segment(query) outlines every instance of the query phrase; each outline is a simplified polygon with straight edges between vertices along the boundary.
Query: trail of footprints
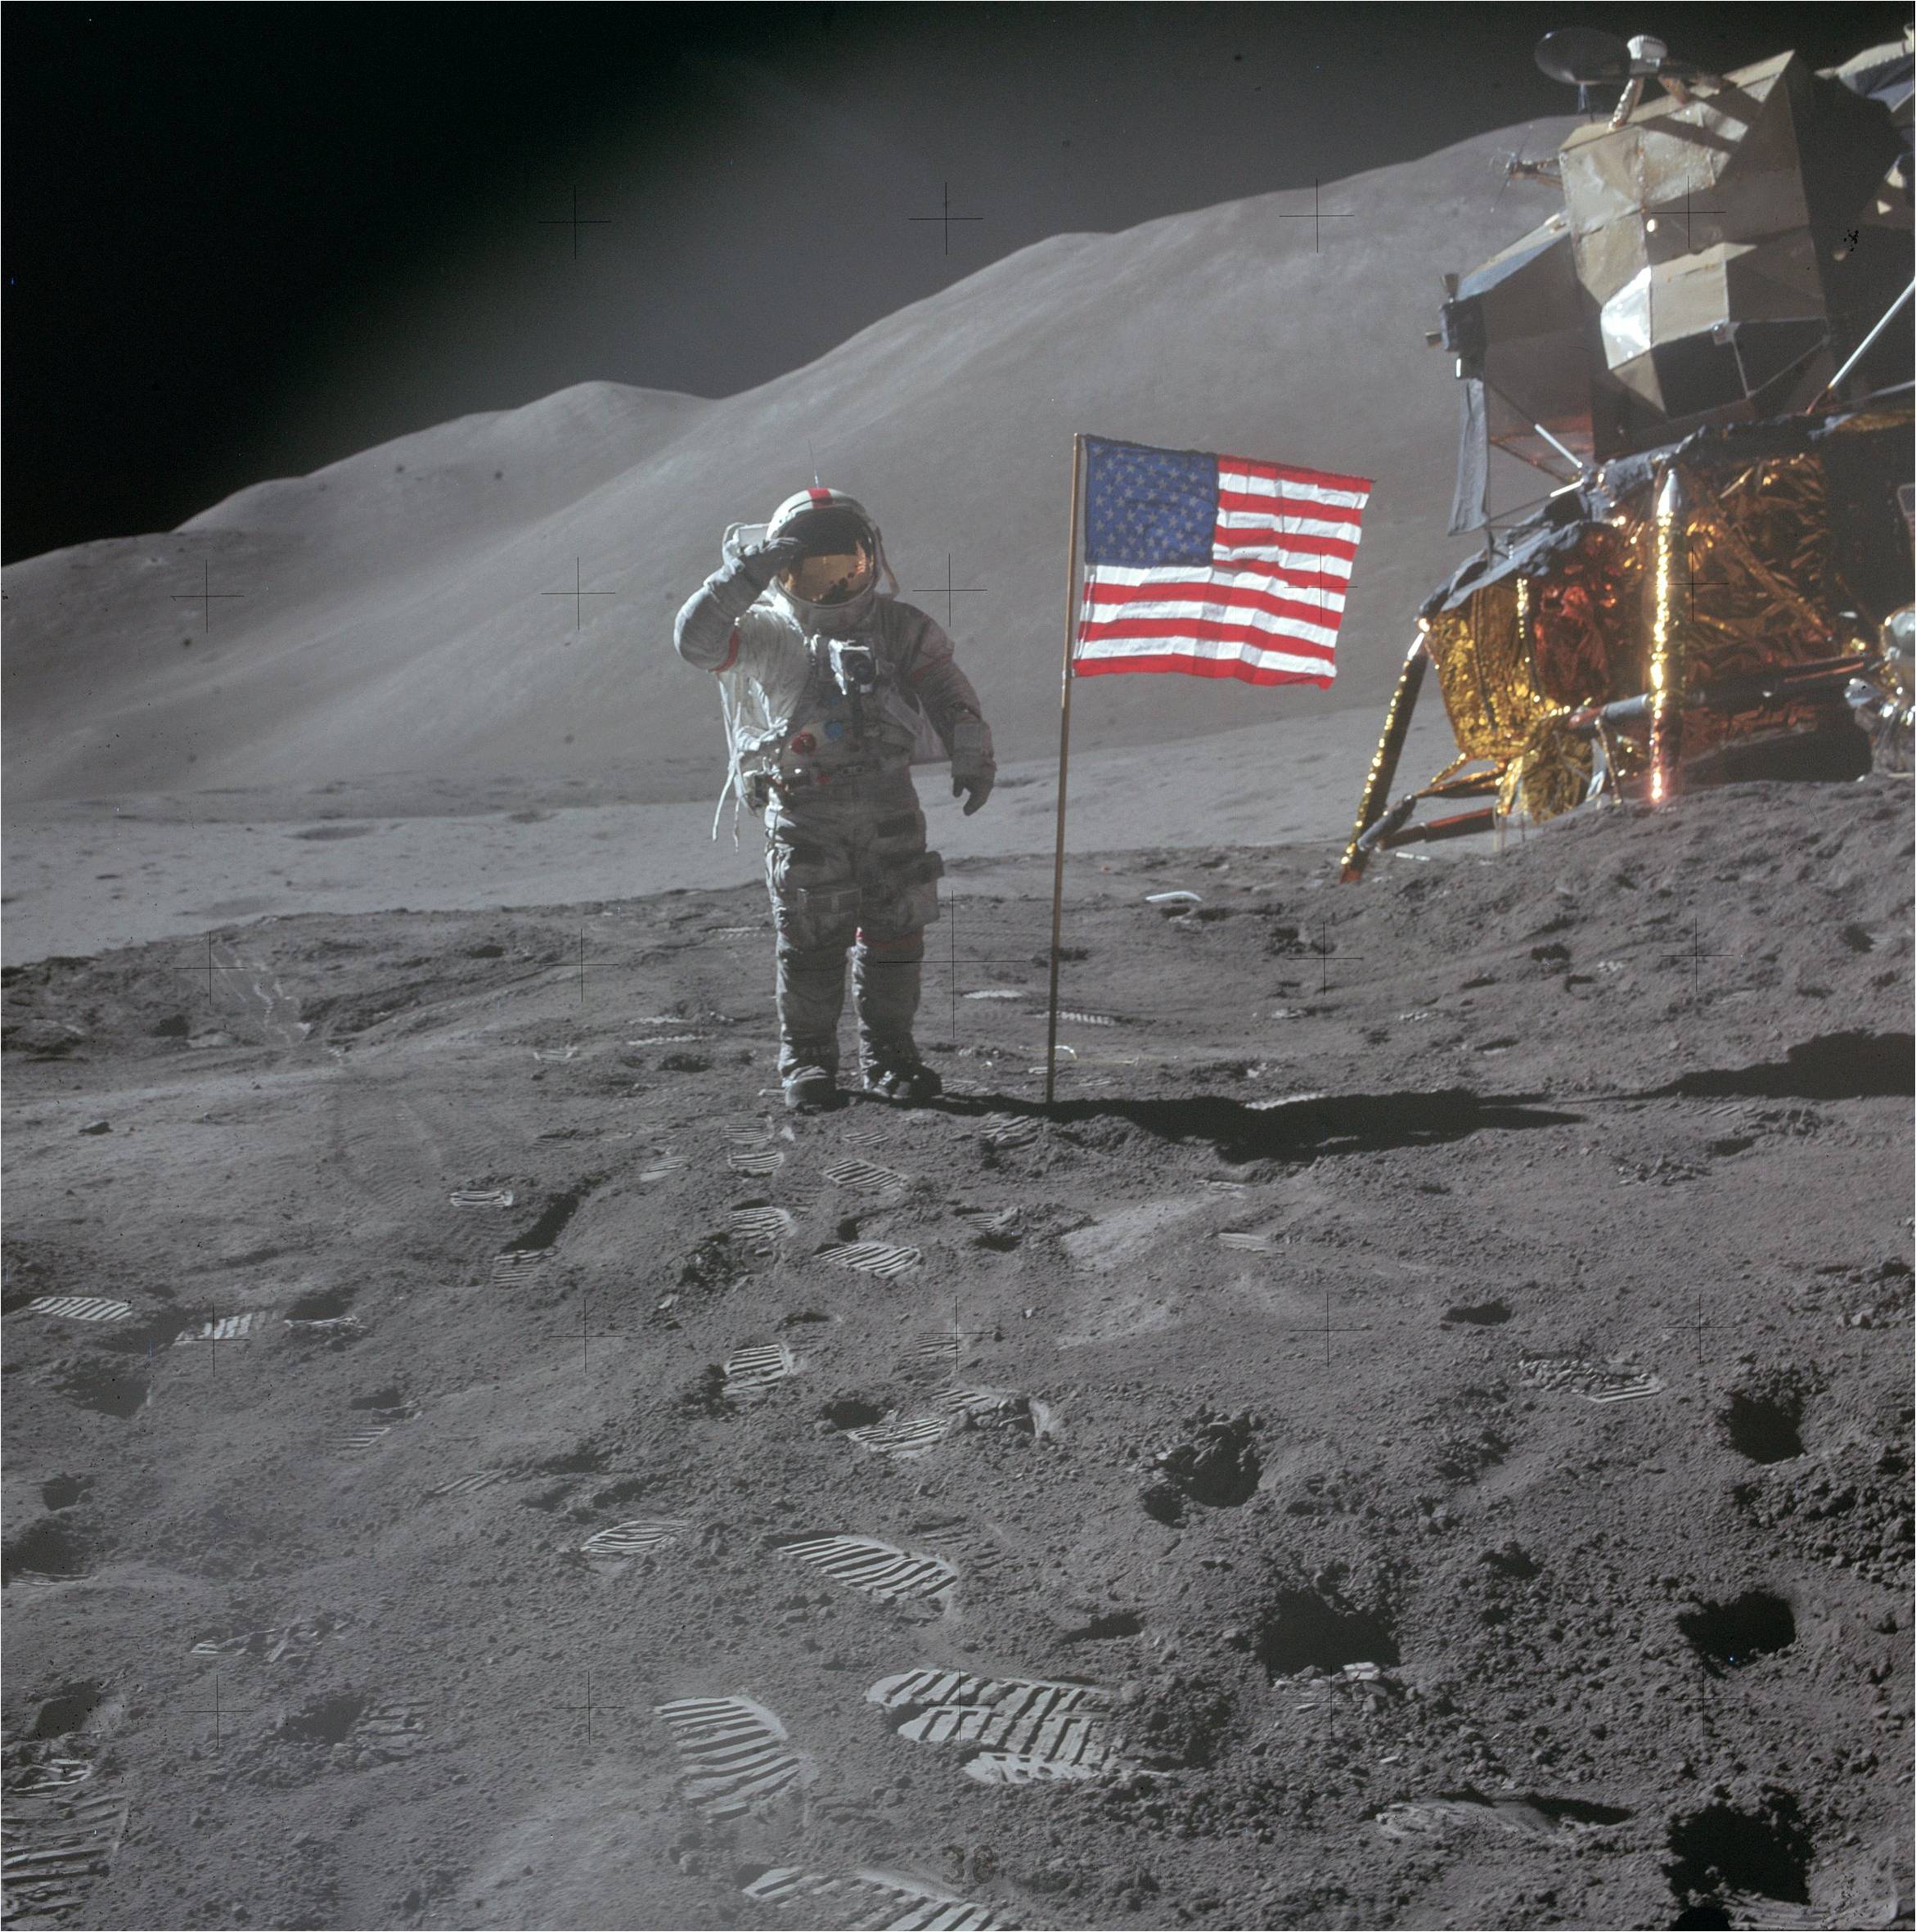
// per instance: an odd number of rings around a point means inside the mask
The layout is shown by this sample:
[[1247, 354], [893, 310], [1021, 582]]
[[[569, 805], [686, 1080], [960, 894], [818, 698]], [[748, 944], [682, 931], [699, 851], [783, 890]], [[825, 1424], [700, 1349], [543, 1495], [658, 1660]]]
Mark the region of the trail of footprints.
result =
[[[890, 1709], [909, 1709], [898, 1734], [917, 1741], [970, 1745], [965, 1773], [987, 1783], [1094, 1775], [1116, 1762], [1102, 1733], [1107, 1694], [1084, 1687], [919, 1671], [880, 1680], [866, 1698]], [[51, 1757], [9, 1777], [10, 1844], [5, 1858], [9, 1912], [59, 1913], [78, 1903], [88, 1880], [105, 1870], [126, 1827], [127, 1799], [96, 1781], [87, 1759]], [[729, 1818], [811, 1780], [814, 1774], [772, 1711], [744, 1696], [686, 1699], [657, 1707], [685, 1761], [681, 1795], [708, 1818]], [[788, 1907], [830, 1898], [861, 1925], [985, 1932], [1010, 1923], [996, 1911], [904, 1874], [868, 1867], [834, 1874], [780, 1866], [765, 1869], [743, 1888], [750, 1897]], [[1001, 1421], [1024, 1407], [1014, 1392], [965, 1389], [953, 1381], [970, 1344], [992, 1331], [950, 1331], [918, 1337], [906, 1349], [900, 1372], [932, 1390], [932, 1411], [845, 1432], [861, 1448], [904, 1459], [930, 1452], [960, 1418]], [[947, 1607], [961, 1574], [950, 1557], [861, 1536], [793, 1536], [776, 1546], [776, 1555], [884, 1603], [938, 1610]], [[683, 1518], [623, 1522], [587, 1538], [579, 1552], [595, 1569], [614, 1575], [681, 1542], [694, 1526]], [[425, 1740], [425, 1707], [397, 1702], [370, 1706], [336, 1751], [394, 1759], [410, 1754]], [[324, 1618], [197, 1642], [193, 1654], [281, 1660], [304, 1656], [338, 1627]], [[723, 1365], [726, 1399], [749, 1402], [794, 1372], [799, 1360], [784, 1343], [740, 1349]], [[828, 1246], [818, 1259], [891, 1278], [920, 1265], [920, 1250], [870, 1241]], [[735, 1172], [766, 1177], [785, 1164], [767, 1125], [753, 1121], [726, 1130], [728, 1159]], [[874, 1160], [853, 1156], [827, 1166], [824, 1178], [843, 1189], [870, 1195], [902, 1189], [910, 1177]], [[132, 1315], [131, 1304], [101, 1296], [37, 1297], [28, 1312], [80, 1321], [115, 1322]], [[789, 1210], [762, 1200], [732, 1210], [732, 1232], [744, 1240], [779, 1242], [796, 1231]], [[353, 1456], [376, 1448], [411, 1414], [404, 1409], [371, 1412], [331, 1438], [335, 1451]], [[268, 1317], [254, 1310], [204, 1320], [176, 1337], [176, 1345], [240, 1340], [258, 1332]], [[552, 1259], [550, 1249], [512, 1249], [492, 1256], [492, 1280], [507, 1285], [535, 1273]], [[425, 1492], [430, 1500], [469, 1496], [511, 1479], [510, 1469], [470, 1471]], [[460, 1211], [506, 1210], [516, 1204], [510, 1187], [459, 1187], [445, 1198]], [[1029, 1145], [1040, 1132], [1036, 1121], [999, 1116], [987, 1123], [986, 1139], [999, 1148]], [[924, 1538], [964, 1556], [979, 1539], [969, 1524], [925, 1525]], [[656, 1182], [685, 1168], [685, 1155], [655, 1146], [640, 1178]], [[290, 1330], [345, 1332], [360, 1326], [354, 1317], [286, 1322]], [[875, 1149], [888, 1137], [877, 1128], [847, 1134], [851, 1146]]]
[[836, 1582], [889, 1602], [931, 1602], [942, 1609], [959, 1578], [956, 1568], [940, 1557], [910, 1551], [875, 1539], [839, 1535], [797, 1538], [779, 1547], [778, 1556], [817, 1568]]
[[909, 1178], [898, 1171], [862, 1159], [855, 1158], [837, 1162], [824, 1169], [825, 1178], [849, 1191], [872, 1194], [886, 1192], [906, 1186]]
[[911, 1714], [897, 1727], [897, 1734], [915, 1742], [972, 1745], [961, 1766], [964, 1774], [981, 1783], [1018, 1785], [1041, 1781], [1095, 1778], [1127, 1768], [1109, 1734], [1111, 1693], [1097, 1687], [1045, 1680], [983, 1679], [960, 1672], [921, 1668], [883, 1678], [866, 1692], [866, 1701]]
[[629, 1521], [594, 1533], [581, 1547], [581, 1553], [589, 1564], [604, 1574], [622, 1574], [635, 1560], [663, 1551], [681, 1539], [693, 1526], [683, 1519], [647, 1519]]
[[1661, 1393], [1665, 1386], [1657, 1376], [1633, 1364], [1613, 1362], [1594, 1363], [1581, 1358], [1566, 1355], [1519, 1359], [1519, 1376], [1527, 1385], [1551, 1391], [1567, 1390], [1594, 1404], [1606, 1405], [1647, 1398]]
[[915, 1247], [902, 1247], [875, 1240], [829, 1246], [819, 1251], [816, 1259], [828, 1264], [893, 1278], [916, 1269], [922, 1261], [922, 1251]]
[[0, 1868], [7, 1920], [43, 1919], [76, 1908], [93, 1882], [106, 1872], [125, 1833], [129, 1802], [113, 1782], [93, 1777], [93, 1766], [75, 1759], [62, 1767], [67, 1782], [14, 1784], [10, 1777], [7, 1799], [7, 1843]]
[[754, 1401], [777, 1383], [789, 1376], [798, 1367], [798, 1358], [788, 1344], [777, 1343], [745, 1347], [728, 1358], [723, 1365], [723, 1394], [726, 1400], [735, 1403]]
[[803, 1906], [811, 1912], [825, 1899], [855, 1915], [848, 1921], [854, 1928], [873, 1928], [875, 1932], [910, 1932], [910, 1929], [925, 1928], [929, 1932], [994, 1932], [1013, 1925], [991, 1907], [977, 1903], [902, 1874], [864, 1867], [848, 1873], [819, 1873], [792, 1866], [769, 1867], [741, 1888], [746, 1896], [787, 1909]]
[[655, 1713], [668, 1724], [685, 1766], [679, 1788], [685, 1804], [714, 1822], [738, 1816], [798, 1783], [808, 1772], [792, 1749], [784, 1725], [769, 1709], [743, 1696], [682, 1699], [655, 1707]]
[[92, 1322], [116, 1322], [128, 1318], [133, 1312], [130, 1303], [104, 1298], [70, 1295], [35, 1297], [29, 1303], [25, 1312]]

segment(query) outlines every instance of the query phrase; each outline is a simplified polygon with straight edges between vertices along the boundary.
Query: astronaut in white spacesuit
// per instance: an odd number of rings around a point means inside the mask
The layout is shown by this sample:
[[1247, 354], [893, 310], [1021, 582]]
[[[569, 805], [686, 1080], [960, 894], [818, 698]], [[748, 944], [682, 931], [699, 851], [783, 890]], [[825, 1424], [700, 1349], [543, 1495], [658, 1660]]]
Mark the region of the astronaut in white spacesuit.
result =
[[927, 924], [937, 918], [941, 856], [926, 849], [925, 822], [908, 766], [924, 717], [951, 758], [954, 795], [965, 795], [968, 816], [986, 802], [996, 774], [991, 736], [973, 687], [954, 660], [950, 637], [929, 615], [899, 600], [877, 526], [853, 498], [820, 486], [789, 497], [761, 531], [735, 525], [726, 533], [723, 564], [679, 611], [674, 638], [681, 656], [719, 677], [731, 738], [731, 785], [767, 827], [767, 878], [776, 918], [780, 1075], [787, 1107], [804, 1113], [834, 1105], [847, 948], [856, 942], [852, 980], [864, 1091], [915, 1103], [936, 1097], [942, 1085], [912, 1040]]

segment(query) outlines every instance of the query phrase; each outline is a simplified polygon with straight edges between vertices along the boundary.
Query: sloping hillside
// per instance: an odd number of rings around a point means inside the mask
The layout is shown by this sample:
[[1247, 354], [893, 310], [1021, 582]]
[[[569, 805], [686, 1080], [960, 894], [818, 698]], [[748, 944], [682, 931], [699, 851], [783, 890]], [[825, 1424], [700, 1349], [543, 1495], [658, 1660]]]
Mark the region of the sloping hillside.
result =
[[1055, 236], [885, 319], [809, 366], [719, 402], [589, 383], [519, 409], [459, 419], [295, 479], [252, 487], [165, 535], [99, 542], [29, 561], [7, 571], [6, 752], [11, 799], [221, 786], [304, 785], [371, 775], [638, 770], [651, 797], [705, 795], [720, 763], [712, 692], [669, 652], [670, 615], [713, 562], [725, 522], [762, 515], [817, 467], [874, 507], [908, 590], [956, 583], [954, 629], [1010, 758], [1041, 754], [1052, 737], [1064, 588], [1069, 439], [1074, 430], [1248, 453], [1370, 475], [1376, 483], [1334, 691], [1259, 692], [1176, 678], [1113, 680], [1086, 697], [1076, 724], [1086, 746], [1178, 737], [1383, 699], [1416, 600], [1459, 552], [1445, 534], [1455, 412], [1445, 363], [1423, 343], [1444, 270], [1465, 268], [1533, 223], [1554, 191], [1519, 182], [1499, 196], [1495, 155], [1522, 137], [1533, 152], [1560, 137], [1567, 120], [1473, 139], [1422, 160], [1324, 186], [1320, 246], [1307, 193], [1265, 195], [1106, 235]]

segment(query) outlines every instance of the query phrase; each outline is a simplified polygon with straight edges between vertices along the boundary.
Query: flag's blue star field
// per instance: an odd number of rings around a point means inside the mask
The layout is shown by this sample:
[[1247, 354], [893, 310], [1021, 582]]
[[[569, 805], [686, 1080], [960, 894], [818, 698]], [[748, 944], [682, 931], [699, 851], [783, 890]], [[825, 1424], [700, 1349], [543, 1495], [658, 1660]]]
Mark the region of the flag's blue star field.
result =
[[1218, 468], [1214, 453], [1172, 451], [1086, 437], [1086, 561], [1145, 568], [1212, 565], [1218, 511]]

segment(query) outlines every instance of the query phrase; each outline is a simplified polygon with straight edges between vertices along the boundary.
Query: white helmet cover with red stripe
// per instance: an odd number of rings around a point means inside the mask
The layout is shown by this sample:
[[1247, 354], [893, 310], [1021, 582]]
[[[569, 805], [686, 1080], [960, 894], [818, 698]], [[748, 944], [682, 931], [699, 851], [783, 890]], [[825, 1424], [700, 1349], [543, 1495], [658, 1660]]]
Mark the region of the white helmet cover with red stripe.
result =
[[[880, 577], [891, 578], [879, 529], [862, 505], [848, 493], [819, 485], [793, 493], [778, 507], [766, 529], [767, 542], [792, 538], [804, 545], [804, 558], [778, 573], [777, 588], [803, 621], [835, 610], [849, 615], [868, 608]], [[840, 560], [839, 575], [825, 565], [827, 559]], [[844, 561], [862, 556], [861, 565], [852, 568]]]

